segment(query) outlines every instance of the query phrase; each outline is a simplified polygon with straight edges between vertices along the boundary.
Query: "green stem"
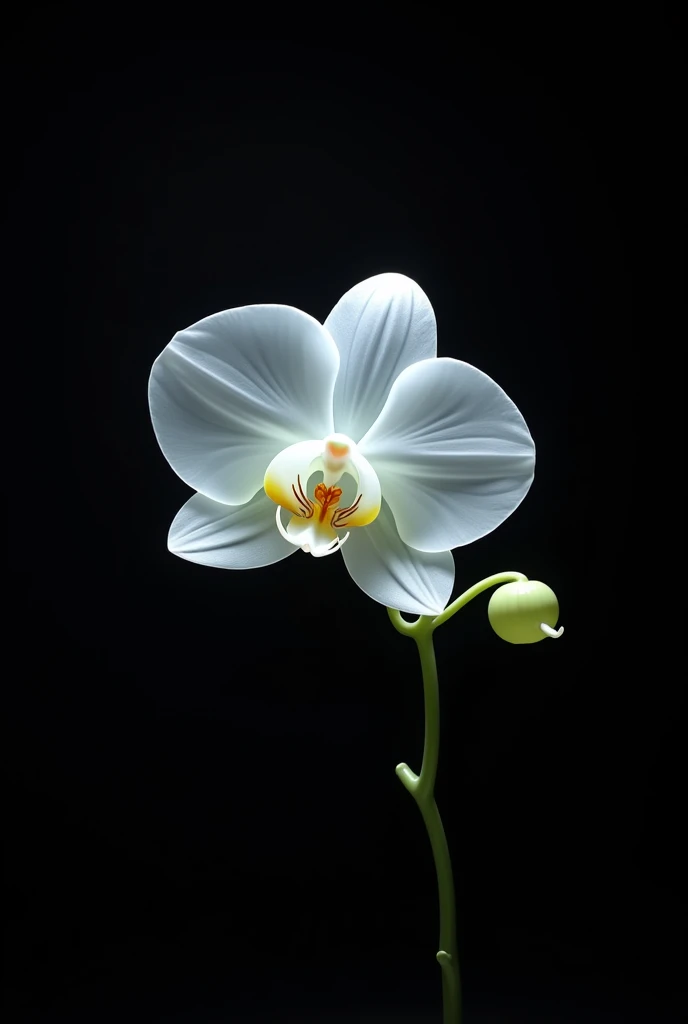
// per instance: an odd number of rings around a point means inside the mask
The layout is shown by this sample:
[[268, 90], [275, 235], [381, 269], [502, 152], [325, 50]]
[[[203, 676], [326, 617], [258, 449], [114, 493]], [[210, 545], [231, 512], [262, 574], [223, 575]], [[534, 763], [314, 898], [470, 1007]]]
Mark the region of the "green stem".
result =
[[[474, 598], [492, 586], [499, 584], [513, 582], [527, 582], [528, 578], [524, 574], [512, 571], [507, 571], [502, 573], [495, 574], [484, 579], [467, 590], [457, 598], [432, 620], [434, 628], [441, 625], [455, 614]], [[413, 623], [405, 623], [406, 626], [417, 626]]]
[[405, 622], [398, 611], [388, 609], [390, 619], [398, 630], [415, 639], [420, 657], [424, 688], [425, 722], [425, 737], [421, 773], [417, 776], [405, 762], [396, 767], [397, 774], [418, 805], [430, 839], [437, 877], [439, 897], [439, 950], [436, 956], [442, 970], [443, 1012], [444, 1024], [461, 1024], [461, 996], [456, 934], [456, 913], [454, 885], [448, 844], [434, 794], [439, 752], [439, 689], [435, 655], [432, 636], [434, 625], [432, 618], [425, 616], [411, 624]]
[[399, 632], [414, 639], [417, 645], [421, 664], [424, 690], [425, 732], [422, 764], [420, 775], [416, 775], [405, 762], [397, 766], [396, 773], [418, 805], [429, 836], [437, 875], [439, 902], [439, 950], [436, 956], [442, 970], [443, 1024], [461, 1024], [461, 988], [456, 935], [456, 902], [450, 855], [445, 832], [434, 796], [439, 754], [440, 723], [439, 688], [433, 640], [433, 630], [446, 621], [476, 596], [492, 586], [501, 583], [528, 580], [522, 573], [506, 572], [486, 578], [465, 592], [437, 616], [421, 616], [413, 622], [407, 622], [396, 609], [387, 608], [390, 620]]

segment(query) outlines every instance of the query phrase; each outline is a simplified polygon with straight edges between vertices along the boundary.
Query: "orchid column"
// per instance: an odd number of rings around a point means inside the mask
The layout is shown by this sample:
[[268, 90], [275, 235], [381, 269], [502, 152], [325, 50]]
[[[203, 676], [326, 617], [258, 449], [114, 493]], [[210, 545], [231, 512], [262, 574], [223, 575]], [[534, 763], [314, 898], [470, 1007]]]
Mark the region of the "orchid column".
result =
[[[453, 549], [473, 542], [499, 526], [520, 504], [533, 481], [534, 444], [522, 415], [500, 387], [480, 370], [454, 358], [438, 358], [435, 313], [420, 286], [401, 274], [383, 274], [358, 284], [341, 298], [323, 324], [299, 309], [283, 305], [251, 305], [218, 312], [177, 333], [155, 360], [149, 382], [150, 415], [161, 450], [176, 473], [195, 491], [172, 522], [167, 545], [179, 557], [214, 567], [242, 569], [269, 566], [299, 551], [318, 558], [341, 552], [350, 577], [370, 598], [393, 610], [432, 619], [445, 616], [454, 584]], [[445, 992], [445, 1021], [458, 1021], [458, 1002], [448, 1018]], [[420, 652], [426, 682], [429, 653]], [[426, 777], [421, 770], [418, 793], [425, 793]], [[413, 628], [392, 616], [401, 632]]]

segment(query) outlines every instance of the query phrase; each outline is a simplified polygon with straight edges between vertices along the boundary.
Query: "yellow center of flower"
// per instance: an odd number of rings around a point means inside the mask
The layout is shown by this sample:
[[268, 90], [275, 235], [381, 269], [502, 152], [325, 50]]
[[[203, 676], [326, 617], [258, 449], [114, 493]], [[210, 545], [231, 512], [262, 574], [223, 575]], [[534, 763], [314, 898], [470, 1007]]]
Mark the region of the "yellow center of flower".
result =
[[[317, 557], [337, 551], [348, 537], [351, 528], [367, 526], [375, 520], [381, 509], [381, 492], [379, 480], [374, 470], [358, 450], [356, 444], [345, 435], [332, 434], [321, 440], [297, 442], [276, 455], [267, 468], [264, 478], [264, 488], [267, 495], [279, 507], [276, 511], [276, 525], [284, 539]], [[356, 485], [356, 498], [346, 507], [340, 506], [344, 486]], [[280, 517], [280, 508], [292, 513], [292, 517], [285, 528]], [[322, 473], [321, 482], [308, 486], [313, 473]], [[349, 485], [339, 483], [345, 475], [350, 481]]]

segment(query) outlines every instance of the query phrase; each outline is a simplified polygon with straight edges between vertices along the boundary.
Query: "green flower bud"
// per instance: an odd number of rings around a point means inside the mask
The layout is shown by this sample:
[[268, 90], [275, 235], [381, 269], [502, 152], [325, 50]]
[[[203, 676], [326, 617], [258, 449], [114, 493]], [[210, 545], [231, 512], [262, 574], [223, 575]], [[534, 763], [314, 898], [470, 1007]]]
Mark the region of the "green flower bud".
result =
[[559, 605], [555, 594], [546, 584], [536, 581], [525, 581], [504, 584], [493, 593], [488, 606], [488, 615], [490, 623], [496, 634], [506, 641], [513, 644], [525, 644], [538, 642], [547, 636], [557, 638], [563, 633], [563, 628], [555, 629], [559, 614]]

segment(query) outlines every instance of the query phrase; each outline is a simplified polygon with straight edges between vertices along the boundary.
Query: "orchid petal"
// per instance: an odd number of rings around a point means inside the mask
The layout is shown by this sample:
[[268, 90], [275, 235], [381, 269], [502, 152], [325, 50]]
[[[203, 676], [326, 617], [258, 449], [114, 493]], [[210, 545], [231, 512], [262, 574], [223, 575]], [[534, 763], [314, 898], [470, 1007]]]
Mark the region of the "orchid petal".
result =
[[405, 369], [395, 381], [383, 411], [359, 445], [379, 476], [384, 496], [393, 511], [399, 533], [406, 544], [425, 552], [438, 552], [471, 543], [498, 527], [520, 504], [532, 483], [534, 468], [534, 444], [521, 413], [504, 392], [490, 377], [468, 364], [449, 358], [424, 360]]
[[353, 580], [373, 600], [406, 613], [420, 615], [435, 615], [446, 607], [453, 589], [455, 572], [453, 557], [449, 551], [433, 553], [422, 552], [408, 547], [399, 537], [391, 510], [383, 499], [380, 513], [374, 522], [363, 529], [352, 530], [348, 541], [342, 548], [342, 557]]
[[327, 330], [309, 315], [293, 307], [277, 305], [255, 305], [230, 309], [213, 315], [177, 333], [153, 364], [149, 386], [150, 411], [156, 436], [170, 465], [187, 484], [213, 500], [235, 505], [247, 502], [262, 485], [265, 469], [275, 455], [285, 447], [306, 437], [323, 437], [333, 429], [332, 398], [340, 354]]
[[334, 411], [335, 429], [358, 441], [374, 422], [382, 410], [396, 376], [411, 363], [436, 355], [436, 323], [432, 306], [422, 289], [409, 278], [397, 273], [385, 273], [363, 281], [344, 294], [326, 319], [325, 326], [335, 340], [341, 356], [341, 363], [334, 394]]
[[232, 569], [256, 568], [276, 563], [298, 550], [282, 538], [275, 525], [275, 506], [261, 490], [246, 504], [231, 506], [219, 503], [197, 492], [179, 511], [170, 528], [168, 539], [169, 550], [180, 557], [190, 561], [209, 566]]

